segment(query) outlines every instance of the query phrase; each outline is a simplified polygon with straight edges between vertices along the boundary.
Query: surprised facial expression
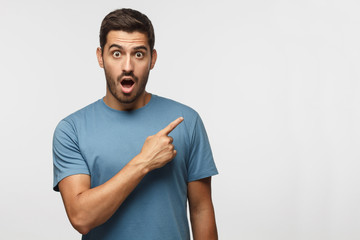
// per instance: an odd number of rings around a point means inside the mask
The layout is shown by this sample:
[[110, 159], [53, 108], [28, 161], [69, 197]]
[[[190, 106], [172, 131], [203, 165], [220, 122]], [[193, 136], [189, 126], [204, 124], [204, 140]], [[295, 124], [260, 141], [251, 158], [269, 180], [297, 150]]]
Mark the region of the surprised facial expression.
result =
[[138, 32], [134, 32], [130, 33], [122, 31], [110, 31], [107, 36], [107, 41], [102, 51], [99, 47], [97, 53], [99, 64], [104, 69], [107, 83], [107, 90], [106, 97], [123, 105], [132, 104], [136, 105], [136, 101], [140, 101], [145, 93], [145, 89], [150, 71], [154, 66], [156, 59], [156, 51], [151, 52], [148, 42], [148, 38], [145, 34]]

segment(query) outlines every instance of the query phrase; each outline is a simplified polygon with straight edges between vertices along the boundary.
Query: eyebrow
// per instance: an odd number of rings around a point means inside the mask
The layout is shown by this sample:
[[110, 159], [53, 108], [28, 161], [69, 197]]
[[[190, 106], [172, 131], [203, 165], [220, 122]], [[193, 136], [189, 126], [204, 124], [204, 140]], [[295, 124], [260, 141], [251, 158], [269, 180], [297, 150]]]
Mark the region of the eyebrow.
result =
[[123, 47], [117, 44], [113, 44], [111, 45], [110, 45], [108, 49], [110, 49], [114, 47], [116, 48], [123, 49]]
[[[139, 46], [132, 48], [135, 50], [143, 50], [147, 51], [149, 49], [144, 45]], [[114, 48], [123, 49], [124, 49], [121, 45], [115, 44], [111, 44], [113, 45], [110, 45], [108, 49]]]
[[141, 46], [135, 47], [134, 50], [143, 50], [147, 51], [149, 49], [145, 46], [143, 45]]

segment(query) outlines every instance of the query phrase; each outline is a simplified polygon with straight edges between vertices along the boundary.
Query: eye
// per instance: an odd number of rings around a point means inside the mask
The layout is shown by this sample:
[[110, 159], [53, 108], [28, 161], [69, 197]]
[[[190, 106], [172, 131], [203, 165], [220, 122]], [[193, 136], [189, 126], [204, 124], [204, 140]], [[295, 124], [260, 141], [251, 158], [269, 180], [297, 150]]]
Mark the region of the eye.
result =
[[122, 55], [121, 54], [119, 51], [115, 51], [114, 53], [113, 51], [113, 57], [118, 58]]
[[145, 55], [141, 52], [136, 52], [135, 55], [136, 58], [143, 58], [144, 56]]

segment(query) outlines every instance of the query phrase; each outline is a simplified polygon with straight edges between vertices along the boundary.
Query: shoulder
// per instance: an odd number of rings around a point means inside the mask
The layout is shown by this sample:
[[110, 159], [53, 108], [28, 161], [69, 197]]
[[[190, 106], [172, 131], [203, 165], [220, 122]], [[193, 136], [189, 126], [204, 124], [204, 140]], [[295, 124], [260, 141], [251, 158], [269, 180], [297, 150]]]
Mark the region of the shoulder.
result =
[[78, 121], [80, 121], [85, 118], [91, 114], [98, 112], [101, 107], [101, 99], [98, 100], [74, 112], [70, 114], [61, 121], [65, 121], [71, 123], [69, 124], [75, 123]]
[[198, 112], [191, 107], [177, 101], [163, 97], [157, 96], [155, 94], [155, 99], [154, 99], [158, 110], [167, 115], [167, 116], [171, 116], [171, 119], [168, 119], [169, 122], [172, 118], [174, 120], [178, 117], [183, 116], [184, 120], [182, 124], [191, 137], [198, 123], [202, 121]]
[[164, 109], [168, 109], [168, 111], [172, 111], [179, 112], [185, 115], [184, 118], [187, 117], [196, 118], [200, 115], [194, 109], [184, 104], [174, 100], [167, 98], [155, 95], [154, 94], [155, 101], [158, 106], [158, 107], [162, 107]]
[[101, 99], [100, 99], [70, 114], [61, 120], [58, 124], [55, 131], [76, 131], [77, 126], [84, 124], [84, 120], [85, 121], [92, 115], [96, 115], [96, 113], [101, 105]]

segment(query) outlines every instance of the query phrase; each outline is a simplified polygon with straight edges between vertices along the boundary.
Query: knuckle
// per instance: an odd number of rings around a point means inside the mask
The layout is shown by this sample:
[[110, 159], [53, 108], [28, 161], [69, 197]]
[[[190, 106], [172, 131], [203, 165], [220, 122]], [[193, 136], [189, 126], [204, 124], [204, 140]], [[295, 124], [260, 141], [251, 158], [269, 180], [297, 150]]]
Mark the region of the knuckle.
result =
[[168, 139], [165, 137], [161, 137], [160, 139], [161, 143], [166, 144], [168, 143]]

